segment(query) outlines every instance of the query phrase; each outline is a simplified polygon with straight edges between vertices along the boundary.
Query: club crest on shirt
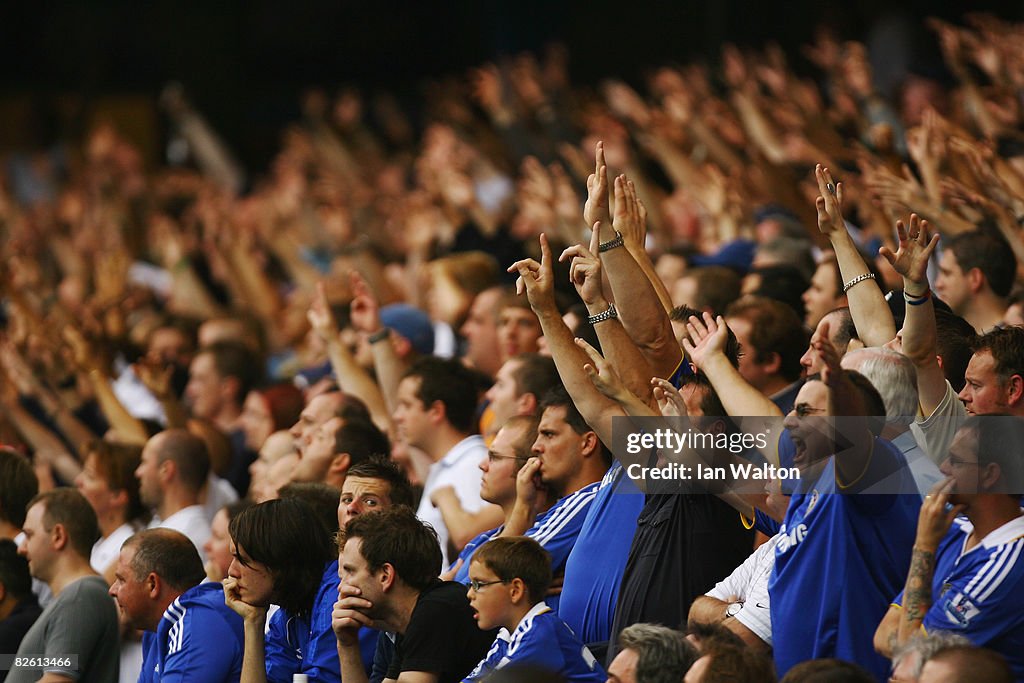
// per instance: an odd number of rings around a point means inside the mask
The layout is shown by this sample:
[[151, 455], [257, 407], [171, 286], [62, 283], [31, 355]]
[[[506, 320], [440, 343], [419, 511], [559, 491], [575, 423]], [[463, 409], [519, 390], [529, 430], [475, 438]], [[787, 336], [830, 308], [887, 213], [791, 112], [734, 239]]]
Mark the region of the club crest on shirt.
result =
[[815, 488], [812, 492], [807, 508], [805, 515], [813, 510], [819, 500], [820, 494]]
[[970, 598], [962, 593], [957, 593], [956, 595], [945, 601], [944, 610], [947, 619], [952, 623], [964, 626], [974, 617], [978, 615], [980, 611], [973, 603]]

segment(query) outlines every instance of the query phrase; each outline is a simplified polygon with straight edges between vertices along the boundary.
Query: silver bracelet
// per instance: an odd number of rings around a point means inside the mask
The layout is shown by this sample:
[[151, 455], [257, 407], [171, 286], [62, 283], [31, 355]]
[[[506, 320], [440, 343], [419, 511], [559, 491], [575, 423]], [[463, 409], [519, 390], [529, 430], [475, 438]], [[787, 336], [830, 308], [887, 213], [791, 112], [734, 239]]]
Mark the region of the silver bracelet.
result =
[[846, 294], [852, 287], [861, 282], [875, 279], [875, 274], [868, 272], [855, 277], [843, 285], [843, 293]]
[[624, 240], [620, 232], [616, 230], [615, 233], [616, 237], [609, 241], [599, 244], [599, 253], [603, 253], [610, 250], [624, 245]]
[[588, 316], [588, 323], [593, 326], [600, 322], [612, 319], [617, 319], [618, 315], [614, 303], [609, 303], [608, 309], [600, 313], [594, 315]]

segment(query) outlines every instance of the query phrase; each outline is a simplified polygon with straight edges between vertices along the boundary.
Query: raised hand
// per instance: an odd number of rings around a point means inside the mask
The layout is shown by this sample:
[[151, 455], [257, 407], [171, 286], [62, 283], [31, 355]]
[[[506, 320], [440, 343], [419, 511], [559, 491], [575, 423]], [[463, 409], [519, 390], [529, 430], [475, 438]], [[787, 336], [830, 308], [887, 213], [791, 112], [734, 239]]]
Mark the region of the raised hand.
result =
[[521, 294], [525, 291], [532, 309], [537, 313], [557, 311], [554, 295], [554, 277], [551, 251], [545, 233], [539, 236], [542, 257], [540, 263], [533, 259], [525, 259], [515, 262], [506, 271], [510, 273], [518, 273], [516, 288], [517, 294]]
[[317, 283], [307, 314], [307, 318], [314, 332], [324, 341], [329, 341], [336, 333], [337, 325], [327, 299], [324, 282]]
[[822, 382], [832, 389], [837, 387], [842, 378], [843, 371], [840, 365], [840, 356], [837, 350], [830, 340], [829, 335], [830, 322], [826, 321], [821, 324], [812, 337], [810, 345], [817, 353], [823, 364], [821, 374]]
[[719, 355], [724, 356], [726, 344], [728, 340], [728, 330], [723, 317], [719, 316], [715, 320], [709, 313], [703, 312], [703, 320], [694, 316], [690, 316], [687, 326], [688, 338], [684, 337], [682, 342], [687, 356], [699, 371], [712, 358]]
[[679, 391], [669, 382], [664, 379], [655, 377], [650, 380], [653, 387], [653, 394], [658, 403], [659, 410], [663, 416], [670, 417], [684, 417], [688, 416], [688, 410]]
[[591, 362], [584, 365], [584, 370], [592, 383], [603, 395], [617, 401], [630, 393], [618, 374], [607, 361], [596, 349], [583, 339], [577, 338], [575, 342], [588, 356]]
[[911, 213], [909, 230], [902, 221], [897, 221], [896, 225], [899, 242], [898, 250], [894, 254], [890, 248], [884, 246], [878, 251], [907, 282], [927, 286], [927, 267], [929, 260], [939, 241], [939, 237], [937, 233], [929, 237], [930, 227], [926, 220], [921, 220], [918, 215]]
[[570, 267], [570, 280], [575, 287], [581, 298], [588, 306], [600, 306], [606, 303], [602, 288], [601, 267], [601, 262], [597, 255], [599, 250], [600, 238], [599, 228], [601, 223], [596, 223], [593, 227], [590, 246], [589, 250], [581, 244], [574, 245], [564, 250], [558, 259], [561, 263], [572, 257]]
[[615, 204], [615, 212], [613, 220], [614, 227], [622, 236], [627, 247], [643, 249], [646, 241], [646, 210], [638, 197], [635, 184], [624, 175], [619, 175], [614, 182]]
[[135, 373], [142, 382], [157, 399], [166, 399], [173, 395], [172, 382], [174, 367], [171, 363], [166, 363], [158, 357], [151, 357], [147, 356], [138, 360], [134, 365]]
[[843, 189], [842, 183], [834, 183], [829, 169], [817, 164], [815, 170], [815, 175], [820, 195], [816, 200], [817, 218], [819, 231], [831, 239], [835, 235], [846, 231], [844, 220], [842, 215]]
[[588, 196], [584, 208], [584, 219], [588, 225], [592, 225], [600, 220], [604, 225], [612, 225], [609, 204], [609, 194], [607, 176], [607, 166], [605, 160], [604, 143], [599, 141], [595, 148], [595, 171], [587, 179]]
[[350, 279], [353, 296], [350, 308], [350, 319], [354, 327], [360, 331], [369, 334], [379, 331], [382, 325], [380, 318], [379, 303], [366, 282], [359, 273], [352, 271]]

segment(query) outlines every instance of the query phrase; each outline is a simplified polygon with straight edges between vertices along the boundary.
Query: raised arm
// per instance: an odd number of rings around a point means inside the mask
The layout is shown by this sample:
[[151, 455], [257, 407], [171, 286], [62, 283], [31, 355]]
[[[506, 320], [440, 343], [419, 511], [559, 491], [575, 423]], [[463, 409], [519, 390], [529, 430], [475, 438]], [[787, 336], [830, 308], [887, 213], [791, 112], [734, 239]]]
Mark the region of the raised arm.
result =
[[357, 397], [365, 403], [375, 424], [386, 432], [390, 432], [391, 424], [390, 414], [383, 396], [378, 386], [365, 370], [361, 367], [347, 347], [340, 340], [337, 325], [328, 303], [323, 282], [317, 284], [307, 316], [313, 330], [326, 344], [330, 361], [340, 388], [344, 391]]
[[366, 282], [359, 274], [352, 272], [351, 279], [353, 297], [351, 308], [351, 319], [354, 326], [369, 337], [377, 376], [378, 385], [386, 405], [389, 416], [393, 413], [397, 405], [397, 389], [407, 365], [397, 354], [388, 334], [380, 337], [384, 329], [380, 317], [379, 303]]
[[963, 505], [947, 506], [955, 481], [951, 478], [946, 478], [935, 485], [922, 503], [910, 566], [904, 591], [895, 641], [894, 648], [902, 645], [921, 632], [923, 622], [934, 601], [932, 590], [937, 549], [940, 542], [952, 526], [953, 520], [964, 509]]
[[[599, 250], [615, 300], [630, 303], [620, 313], [622, 324], [629, 336], [648, 360], [655, 376], [672, 376], [682, 358], [682, 353], [673, 334], [669, 316], [655, 289], [628, 249], [617, 247], [625, 245], [625, 234], [619, 242], [621, 232], [614, 227], [609, 210], [609, 191], [603, 144], [597, 143], [595, 173], [588, 178], [588, 196], [583, 215], [589, 226], [600, 221], [599, 242], [604, 248]], [[634, 220], [634, 213], [624, 209], [619, 219], [628, 223]], [[638, 232], [632, 225], [626, 232], [634, 236]], [[628, 185], [621, 189], [624, 201]]]
[[917, 370], [918, 395], [920, 411], [926, 417], [933, 413], [946, 394], [946, 379], [937, 359], [937, 338], [935, 314], [927, 277], [928, 262], [937, 245], [939, 238], [937, 234], [931, 236], [928, 222], [920, 219], [917, 214], [911, 214], [908, 229], [901, 220], [896, 225], [899, 242], [898, 252], [894, 253], [887, 247], [880, 248], [880, 253], [904, 279], [904, 296], [907, 302], [902, 337], [902, 351], [914, 364]]
[[[604, 355], [618, 371], [631, 393], [648, 402], [652, 398], [649, 380], [651, 373], [650, 364], [626, 333], [622, 325], [598, 323], [594, 326]], [[617, 314], [605, 297], [602, 286], [602, 264], [598, 257], [600, 233], [600, 223], [595, 223], [589, 249], [580, 244], [569, 247], [561, 255], [558, 261], [564, 261], [571, 258], [570, 278], [591, 316]]]
[[[557, 308], [554, 297], [554, 285], [553, 260], [546, 236], [541, 233], [540, 240], [542, 258], [539, 263], [532, 259], [522, 259], [509, 267], [507, 271], [518, 273], [517, 292], [521, 294], [525, 290], [532, 308], [537, 315], [561, 380], [580, 413], [605, 444], [612, 443], [612, 417], [623, 413], [619, 406], [605, 397], [594, 388], [583, 369], [588, 359], [585, 353], [576, 346], [572, 332], [565, 324]], [[617, 324], [616, 320], [610, 320], [599, 325]]]
[[847, 229], [842, 215], [843, 183], [834, 183], [830, 171], [819, 164], [814, 171], [820, 195], [816, 200], [817, 218], [820, 232], [829, 238], [836, 256], [852, 316], [860, 339], [868, 346], [882, 346], [894, 338], [896, 333], [893, 317], [882, 292], [871, 273]]
[[739, 421], [739, 426], [745, 431], [751, 433], [763, 432], [768, 426], [777, 425], [782, 413], [772, 400], [745, 381], [725, 354], [725, 345], [728, 340], [729, 330], [720, 314], [716, 320], [707, 311], [701, 319], [692, 314], [685, 328], [690, 337], [683, 340], [683, 347], [699, 373], [705, 375], [718, 394], [726, 413]]

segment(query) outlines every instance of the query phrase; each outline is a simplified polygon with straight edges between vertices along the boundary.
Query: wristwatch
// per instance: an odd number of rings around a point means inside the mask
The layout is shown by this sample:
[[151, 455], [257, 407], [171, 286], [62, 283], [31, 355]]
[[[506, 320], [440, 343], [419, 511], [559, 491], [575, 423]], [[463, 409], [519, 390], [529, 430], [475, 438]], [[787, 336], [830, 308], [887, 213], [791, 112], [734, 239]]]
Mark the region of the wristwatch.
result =
[[367, 339], [370, 344], [375, 344], [385, 340], [390, 336], [390, 328], [384, 327], [377, 331], [369, 335], [368, 335]]
[[588, 323], [592, 326], [604, 321], [612, 319], [617, 319], [618, 315], [614, 303], [609, 303], [608, 309], [600, 313], [588, 317]]
[[734, 602], [729, 604], [728, 605], [725, 614], [727, 618], [732, 618], [736, 616], [741, 610], [743, 606], [743, 602]]

